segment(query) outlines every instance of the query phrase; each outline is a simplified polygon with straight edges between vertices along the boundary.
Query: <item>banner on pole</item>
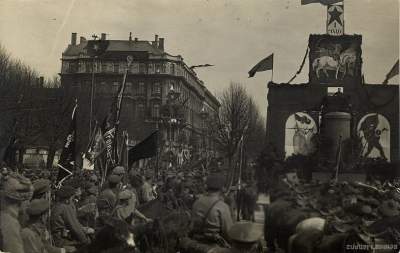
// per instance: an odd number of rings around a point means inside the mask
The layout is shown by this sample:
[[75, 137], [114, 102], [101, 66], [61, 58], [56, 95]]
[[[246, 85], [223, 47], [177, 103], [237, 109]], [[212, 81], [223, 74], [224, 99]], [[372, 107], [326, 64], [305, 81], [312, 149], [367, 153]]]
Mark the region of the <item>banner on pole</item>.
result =
[[327, 33], [328, 35], [339, 36], [344, 34], [344, 6], [345, 5], [342, 4], [338, 5], [328, 5], [327, 10]]

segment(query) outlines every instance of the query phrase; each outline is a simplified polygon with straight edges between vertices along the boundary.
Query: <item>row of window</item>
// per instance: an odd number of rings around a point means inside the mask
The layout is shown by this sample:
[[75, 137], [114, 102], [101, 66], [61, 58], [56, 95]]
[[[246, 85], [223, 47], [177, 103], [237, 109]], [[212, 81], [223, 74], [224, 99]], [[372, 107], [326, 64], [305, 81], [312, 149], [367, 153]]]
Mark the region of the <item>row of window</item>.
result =
[[[62, 61], [62, 73], [92, 73], [94, 68], [94, 73], [108, 73], [123, 74], [126, 70], [127, 66], [126, 62], [97, 61], [96, 61]], [[180, 66], [174, 63], [167, 62], [163, 63], [147, 63], [133, 62], [129, 68], [129, 72], [135, 74], [163, 74], [182, 75], [182, 70]]]
[[[148, 86], [150, 90], [150, 94], [154, 96], [161, 96], [162, 92], [162, 83], [158, 82], [149, 83], [141, 82], [136, 82], [134, 83], [130, 82], [126, 82], [126, 86], [125, 91], [132, 94], [137, 95], [147, 95], [147, 88]], [[96, 83], [96, 90], [100, 92], [107, 92], [116, 93], [118, 90], [121, 84], [121, 82], [114, 81], [112, 82], [101, 81], [101, 82]], [[80, 88], [81, 83], [77, 82], [71, 85], [75, 88]], [[168, 86], [164, 88], [167, 89], [171, 85], [175, 86], [175, 83], [171, 81], [172, 82], [168, 82]], [[86, 81], [85, 84], [88, 87], [90, 87], [90, 81]]]

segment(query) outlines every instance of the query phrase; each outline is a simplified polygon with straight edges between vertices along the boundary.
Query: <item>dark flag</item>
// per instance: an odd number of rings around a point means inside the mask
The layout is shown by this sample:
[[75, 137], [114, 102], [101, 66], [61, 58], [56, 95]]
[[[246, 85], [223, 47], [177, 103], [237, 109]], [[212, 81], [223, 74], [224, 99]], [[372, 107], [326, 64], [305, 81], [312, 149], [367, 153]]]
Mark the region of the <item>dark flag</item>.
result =
[[343, 2], [343, 0], [301, 0], [301, 5], [303, 5], [315, 3], [319, 3], [323, 5], [331, 5], [336, 3]]
[[123, 81], [120, 87], [112, 105], [111, 106], [110, 112], [107, 116], [103, 124], [103, 128], [104, 136], [103, 136], [106, 147], [106, 165], [113, 167], [118, 163], [117, 140], [117, 135], [123, 97], [126, 85], [126, 78], [129, 67], [133, 60], [132, 56], [128, 56], [127, 59], [128, 65], [127, 63], [127, 68], [124, 75]]
[[273, 68], [273, 54], [270, 55], [262, 60], [258, 63], [248, 72], [249, 74], [249, 78], [254, 76], [257, 73], [255, 72], [260, 72], [268, 70], [272, 70]]
[[397, 61], [394, 65], [390, 71], [386, 76], [385, 80], [384, 80], [383, 84], [387, 84], [390, 79], [395, 76], [399, 74], [399, 60], [397, 60]]
[[60, 157], [58, 164], [58, 174], [56, 184], [56, 188], [60, 188], [62, 184], [68, 177], [72, 176], [74, 167], [75, 159], [75, 154], [76, 132], [76, 113], [77, 105], [76, 103], [72, 113], [72, 119], [66, 139]]
[[149, 136], [144, 140], [130, 149], [128, 152], [128, 164], [130, 168], [134, 162], [140, 160], [140, 159], [149, 158], [157, 155], [158, 137], [158, 131], [155, 131]]

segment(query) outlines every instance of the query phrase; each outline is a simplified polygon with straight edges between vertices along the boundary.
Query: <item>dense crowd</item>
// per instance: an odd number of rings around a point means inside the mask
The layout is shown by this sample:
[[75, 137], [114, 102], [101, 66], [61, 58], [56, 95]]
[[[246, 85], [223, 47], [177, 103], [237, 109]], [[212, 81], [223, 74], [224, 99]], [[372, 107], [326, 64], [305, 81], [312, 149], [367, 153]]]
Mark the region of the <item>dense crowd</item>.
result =
[[[181, 169], [170, 167], [155, 178], [153, 173], [146, 174], [136, 170], [127, 171], [121, 166], [115, 166], [102, 183], [101, 177], [93, 171], [82, 171], [65, 180], [59, 188], [54, 185], [54, 175], [44, 170], [39, 174], [24, 170], [19, 173], [11, 169], [3, 168], [0, 178], [1, 194], [0, 246], [2, 251], [15, 253], [74, 252], [140, 252], [133, 238], [141, 238], [140, 230], [135, 228], [157, 223], [160, 215], [146, 214], [146, 209], [164, 209], [151, 211], [170, 212], [174, 210], [182, 210], [189, 215], [190, 221], [183, 230], [188, 231], [180, 236], [176, 251], [185, 252], [201, 252], [201, 247], [231, 248], [232, 238], [245, 229], [252, 232], [245, 238], [237, 238], [237, 242], [244, 240], [254, 248], [263, 230], [258, 226], [256, 230], [251, 222], [234, 224], [237, 205], [236, 190], [226, 191], [226, 176], [220, 172], [206, 172], [203, 168]], [[113, 237], [117, 238], [118, 243], [110, 242]], [[122, 233], [123, 228], [128, 228], [127, 233]], [[105, 251], [113, 246], [115, 251]], [[100, 241], [102, 233], [107, 235]], [[161, 202], [158, 207], [153, 202]], [[244, 212], [244, 216], [252, 217]], [[114, 229], [112, 235], [109, 229]]]

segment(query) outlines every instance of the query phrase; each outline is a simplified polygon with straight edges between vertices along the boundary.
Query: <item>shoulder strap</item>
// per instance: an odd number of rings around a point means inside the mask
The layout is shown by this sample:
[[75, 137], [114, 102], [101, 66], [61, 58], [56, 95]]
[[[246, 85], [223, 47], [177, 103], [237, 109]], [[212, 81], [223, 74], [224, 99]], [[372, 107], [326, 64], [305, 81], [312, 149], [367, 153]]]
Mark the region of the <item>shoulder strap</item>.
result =
[[211, 211], [216, 204], [221, 201], [221, 199], [217, 199], [217, 200], [213, 202], [213, 203], [208, 210], [203, 218], [203, 223], [202, 221], [203, 228], [206, 224], [206, 221]]

